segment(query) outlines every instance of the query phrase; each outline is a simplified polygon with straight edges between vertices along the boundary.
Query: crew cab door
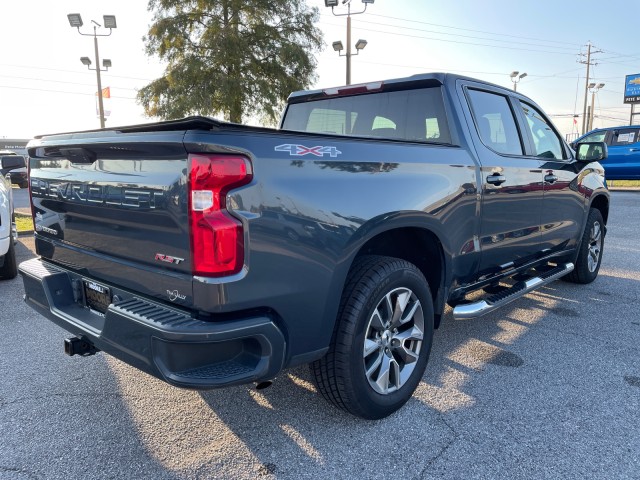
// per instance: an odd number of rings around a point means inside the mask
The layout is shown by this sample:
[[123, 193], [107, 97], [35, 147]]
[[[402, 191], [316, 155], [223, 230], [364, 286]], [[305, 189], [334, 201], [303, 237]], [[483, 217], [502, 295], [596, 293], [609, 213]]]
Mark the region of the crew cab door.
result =
[[481, 166], [481, 178], [479, 182], [482, 190], [480, 242], [481, 255], [479, 276], [486, 276], [523, 264], [539, 255], [540, 251], [539, 243], [543, 197], [542, 170], [544, 160], [526, 155], [525, 142], [517, 120], [512, 99], [501, 90], [469, 82], [464, 91], [471, 113], [471, 132]]
[[516, 100], [518, 113], [523, 124], [522, 130], [529, 138], [527, 153], [530, 158], [545, 159], [542, 168], [544, 191], [540, 244], [543, 253], [551, 253], [575, 248], [582, 232], [585, 209], [585, 197], [579, 182], [579, 165], [573, 161], [571, 154], [552, 124], [539, 108], [523, 100]]
[[608, 158], [602, 161], [605, 171], [606, 178], [612, 180], [625, 180], [640, 179], [640, 129], [632, 127], [616, 129], [610, 132], [607, 138], [608, 150]]

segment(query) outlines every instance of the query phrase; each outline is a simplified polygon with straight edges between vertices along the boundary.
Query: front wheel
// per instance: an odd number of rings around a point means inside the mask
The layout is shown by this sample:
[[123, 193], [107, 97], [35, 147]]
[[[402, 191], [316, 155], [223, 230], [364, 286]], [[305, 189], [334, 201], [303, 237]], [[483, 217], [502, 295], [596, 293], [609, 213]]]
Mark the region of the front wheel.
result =
[[575, 265], [574, 270], [563, 278], [574, 283], [584, 284], [591, 283], [597, 276], [601, 265], [604, 242], [604, 236], [605, 230], [603, 218], [599, 210], [591, 208], [588, 216]]
[[316, 384], [323, 397], [333, 404], [356, 416], [368, 419], [378, 419], [386, 417], [404, 405], [412, 395], [423, 375], [430, 353], [433, 334], [433, 302], [426, 279], [416, 266], [401, 259], [377, 256], [362, 256], [355, 261], [348, 278], [341, 302], [336, 325], [329, 351], [323, 358], [311, 364], [311, 370]]

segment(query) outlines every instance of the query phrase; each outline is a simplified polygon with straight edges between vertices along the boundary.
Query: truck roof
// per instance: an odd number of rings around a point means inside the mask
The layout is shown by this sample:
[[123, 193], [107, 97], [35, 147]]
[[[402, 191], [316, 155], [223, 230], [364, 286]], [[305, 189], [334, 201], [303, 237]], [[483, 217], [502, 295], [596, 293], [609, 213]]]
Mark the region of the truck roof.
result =
[[489, 85], [499, 88], [506, 88], [504, 87], [474, 78], [456, 74], [439, 72], [417, 74], [407, 77], [403, 77], [362, 83], [362, 84], [343, 86], [329, 88], [297, 91], [290, 94], [288, 98], [288, 103], [296, 103], [321, 98], [326, 96], [328, 92], [338, 92], [348, 94], [366, 88], [373, 90], [372, 86], [379, 86], [374, 89], [391, 90], [424, 86], [438, 86], [442, 85], [447, 81], [460, 79], [472, 81]]

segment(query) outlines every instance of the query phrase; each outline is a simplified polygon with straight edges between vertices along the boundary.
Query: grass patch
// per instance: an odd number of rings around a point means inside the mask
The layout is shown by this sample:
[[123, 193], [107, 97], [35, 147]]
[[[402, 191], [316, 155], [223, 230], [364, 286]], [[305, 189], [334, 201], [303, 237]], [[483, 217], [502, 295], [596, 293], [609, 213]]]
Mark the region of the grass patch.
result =
[[33, 224], [31, 215], [27, 215], [16, 213], [15, 218], [18, 232], [27, 232], [33, 230]]
[[608, 180], [607, 183], [609, 187], [640, 187], [640, 180]]

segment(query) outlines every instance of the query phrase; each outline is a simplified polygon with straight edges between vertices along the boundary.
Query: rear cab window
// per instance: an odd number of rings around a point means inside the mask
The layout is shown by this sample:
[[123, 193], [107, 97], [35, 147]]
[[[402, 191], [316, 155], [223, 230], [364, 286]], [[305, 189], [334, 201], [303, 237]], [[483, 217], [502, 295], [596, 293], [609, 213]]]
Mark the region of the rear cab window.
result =
[[447, 121], [441, 87], [430, 87], [417, 89], [370, 93], [357, 95], [329, 97], [289, 105], [281, 128], [287, 130], [338, 135], [359, 136], [420, 142], [451, 144], [451, 137]]

